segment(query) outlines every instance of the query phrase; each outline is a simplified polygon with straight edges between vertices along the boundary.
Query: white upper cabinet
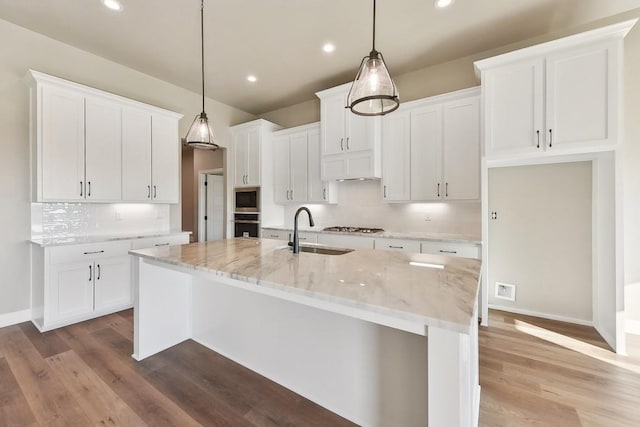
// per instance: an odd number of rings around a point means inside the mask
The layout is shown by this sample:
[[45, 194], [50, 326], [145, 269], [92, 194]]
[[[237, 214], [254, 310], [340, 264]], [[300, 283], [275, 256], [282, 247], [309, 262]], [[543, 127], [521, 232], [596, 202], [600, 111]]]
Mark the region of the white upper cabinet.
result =
[[444, 187], [444, 199], [451, 200], [474, 200], [480, 198], [480, 113], [478, 96], [445, 103], [443, 107], [443, 154], [442, 168]]
[[86, 178], [86, 199], [91, 201], [116, 202], [122, 200], [122, 122], [121, 105], [116, 102], [100, 98], [86, 97], [85, 102], [85, 156]]
[[621, 56], [623, 38], [636, 22], [628, 21], [475, 62], [475, 67], [482, 80], [484, 122], [485, 156], [490, 159], [518, 158], [554, 154], [572, 154], [613, 149], [618, 142], [619, 110], [622, 65]]
[[308, 157], [308, 202], [315, 203], [336, 203], [337, 199], [337, 186], [335, 181], [330, 182], [322, 180], [321, 164], [322, 162], [321, 147], [320, 128], [319, 124], [315, 124], [308, 132], [308, 143], [307, 147]]
[[235, 187], [254, 187], [261, 185], [261, 165], [260, 126], [255, 127], [245, 127], [233, 132], [233, 146], [235, 162]]
[[174, 117], [157, 114], [152, 114], [152, 149], [151, 154], [152, 188], [151, 195], [154, 202], [169, 203], [178, 203], [180, 190], [179, 186], [180, 182], [179, 173], [180, 145], [178, 133], [178, 122]]
[[[32, 155], [32, 200], [40, 202], [62, 202], [79, 201], [94, 202], [155, 201], [165, 203], [179, 203], [179, 149], [178, 122], [181, 115], [31, 70], [26, 75], [30, 88], [30, 116]], [[157, 174], [152, 176], [153, 166], [157, 166]]]
[[382, 174], [381, 167], [381, 118], [358, 116], [345, 107], [350, 84], [347, 84], [316, 93], [321, 102], [321, 139], [322, 157], [321, 172], [323, 180], [335, 180], [365, 178], [380, 178]]
[[[37, 136], [38, 146], [33, 159], [32, 169], [37, 173], [36, 184], [36, 201], [79, 201], [84, 200], [85, 192], [85, 152], [84, 135], [85, 131], [84, 114], [84, 96], [73, 91], [55, 87], [42, 87], [38, 94], [39, 102], [36, 103], [34, 90], [31, 97], [32, 111], [31, 125]], [[37, 104], [37, 119], [32, 115]]]
[[138, 202], [152, 201], [151, 174], [152, 160], [151, 113], [141, 109], [127, 107], [122, 110], [122, 141], [123, 145], [122, 168], [123, 200]]
[[274, 151], [274, 202], [280, 204], [312, 202], [317, 203], [327, 203], [332, 202], [331, 194], [335, 192], [332, 186], [321, 180], [320, 171], [320, 146], [319, 123], [305, 125], [279, 131], [274, 133], [273, 143]]
[[411, 132], [410, 111], [397, 111], [388, 115], [383, 118], [383, 145], [382, 149], [383, 155], [383, 177], [382, 181], [383, 189], [383, 199], [387, 201], [406, 201], [410, 199], [410, 194], [411, 166], [410, 168], [411, 154], [410, 150], [411, 142]]
[[480, 198], [480, 129], [479, 88], [473, 88], [402, 104], [399, 110], [384, 117], [383, 122], [383, 174], [382, 187], [383, 199], [390, 202], [397, 201], [475, 200]]
[[430, 201], [439, 199], [441, 194], [440, 187], [442, 187], [442, 142], [443, 134], [442, 129], [443, 109], [440, 103], [417, 107], [411, 111], [411, 144], [410, 149], [411, 165], [411, 188], [410, 195], [411, 200]]

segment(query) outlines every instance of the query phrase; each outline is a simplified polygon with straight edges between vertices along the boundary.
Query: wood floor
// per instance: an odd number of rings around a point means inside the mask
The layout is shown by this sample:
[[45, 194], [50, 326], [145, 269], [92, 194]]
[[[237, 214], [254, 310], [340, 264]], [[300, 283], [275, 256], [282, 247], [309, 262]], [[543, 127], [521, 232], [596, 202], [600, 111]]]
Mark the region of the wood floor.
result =
[[[129, 310], [43, 334], [27, 323], [0, 329], [0, 426], [275, 426], [344, 426], [352, 424], [315, 404], [191, 341], [186, 342], [140, 362], [132, 360], [132, 311]], [[482, 395], [480, 426], [640, 426], [640, 338], [630, 341], [631, 357], [617, 356], [609, 351], [593, 329], [493, 311], [490, 316], [491, 328], [480, 328], [480, 350]]]

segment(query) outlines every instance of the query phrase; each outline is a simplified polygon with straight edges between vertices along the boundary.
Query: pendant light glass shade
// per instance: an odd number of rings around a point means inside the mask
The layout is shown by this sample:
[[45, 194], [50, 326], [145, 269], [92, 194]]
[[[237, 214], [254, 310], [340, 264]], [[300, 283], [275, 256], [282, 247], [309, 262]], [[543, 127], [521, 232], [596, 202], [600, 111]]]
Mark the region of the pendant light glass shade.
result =
[[388, 71], [382, 54], [375, 49], [375, 0], [374, 0], [373, 17], [373, 48], [369, 55], [364, 57], [347, 98], [347, 108], [350, 108], [352, 112], [359, 115], [368, 116], [384, 115], [396, 110], [399, 106], [399, 92]]
[[203, 20], [204, 0], [201, 0], [201, 54], [202, 76], [202, 112], [196, 116], [192, 124], [187, 133], [185, 140], [185, 146], [186, 146], [198, 149], [206, 149], [215, 150], [220, 147], [215, 142], [215, 136], [212, 129], [209, 124], [207, 115], [205, 111], [204, 72], [204, 25]]

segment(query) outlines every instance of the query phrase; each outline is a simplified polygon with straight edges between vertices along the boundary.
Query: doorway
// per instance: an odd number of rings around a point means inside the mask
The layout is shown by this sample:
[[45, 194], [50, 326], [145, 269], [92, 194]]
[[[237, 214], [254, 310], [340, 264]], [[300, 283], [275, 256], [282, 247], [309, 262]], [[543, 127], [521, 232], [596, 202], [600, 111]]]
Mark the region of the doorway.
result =
[[199, 208], [198, 217], [198, 241], [208, 241], [221, 240], [226, 237], [225, 216], [225, 202], [226, 198], [225, 191], [225, 182], [223, 169], [214, 169], [199, 172], [199, 197], [198, 204]]

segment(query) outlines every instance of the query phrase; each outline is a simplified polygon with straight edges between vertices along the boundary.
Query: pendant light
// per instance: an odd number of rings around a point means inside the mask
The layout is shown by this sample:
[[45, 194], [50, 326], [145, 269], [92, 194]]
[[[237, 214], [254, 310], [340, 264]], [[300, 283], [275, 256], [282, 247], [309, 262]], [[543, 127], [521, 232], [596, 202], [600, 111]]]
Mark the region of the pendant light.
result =
[[193, 148], [215, 150], [220, 147], [214, 142], [215, 136], [209, 124], [207, 115], [205, 111], [205, 101], [204, 58], [204, 24], [203, 22], [204, 0], [201, 0], [201, 53], [202, 75], [202, 112], [196, 116], [189, 130], [185, 139], [185, 145]]
[[397, 88], [388, 71], [382, 54], [375, 49], [375, 31], [376, 9], [376, 0], [373, 0], [373, 46], [369, 55], [364, 57], [347, 98], [347, 108], [350, 108], [353, 113], [364, 116], [371, 116], [384, 115], [396, 110], [399, 106], [399, 94]]

